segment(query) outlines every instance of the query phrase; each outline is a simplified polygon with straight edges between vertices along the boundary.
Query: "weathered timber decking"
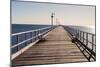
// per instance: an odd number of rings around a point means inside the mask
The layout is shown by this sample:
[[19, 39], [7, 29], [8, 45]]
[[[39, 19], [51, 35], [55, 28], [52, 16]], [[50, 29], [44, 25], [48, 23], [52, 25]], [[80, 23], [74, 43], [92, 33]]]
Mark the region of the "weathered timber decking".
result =
[[48, 34], [45, 38], [45, 40], [41, 41], [40, 41], [36, 44], [34, 45], [22, 54], [13, 60], [13, 64], [18, 65], [27, 65], [42, 64], [49, 64], [62, 63], [77, 62], [83, 62], [87, 61], [87, 60], [76, 45], [77, 44], [75, 44], [71, 42], [71, 38], [69, 37], [67, 32], [62, 28], [64, 27], [58, 27], [56, 28], [50, 32]]

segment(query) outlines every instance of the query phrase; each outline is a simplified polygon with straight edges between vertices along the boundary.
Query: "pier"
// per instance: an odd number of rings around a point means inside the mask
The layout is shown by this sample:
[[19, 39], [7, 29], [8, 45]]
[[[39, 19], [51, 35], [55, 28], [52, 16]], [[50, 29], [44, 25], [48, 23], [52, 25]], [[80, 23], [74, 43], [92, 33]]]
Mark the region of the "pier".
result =
[[[34, 38], [32, 39], [27, 40], [30, 41], [29, 45], [28, 45], [12, 54], [12, 60], [13, 66], [17, 66], [32, 65], [50, 64], [66, 63], [81, 62], [95, 61], [96, 60], [95, 53], [95, 44], [93, 38], [94, 40], [95, 35], [92, 36], [93, 40], [91, 44], [91, 46], [93, 47], [89, 48], [87, 43], [87, 46], [84, 42], [88, 43], [88, 40], [84, 38], [85, 37], [85, 33], [87, 34], [86, 32], [82, 32], [83, 34], [78, 35], [79, 33], [79, 31], [76, 31], [74, 29], [74, 33], [73, 35], [72, 29], [68, 28], [70, 27], [60, 26], [55, 26], [57, 27], [52, 27], [47, 30], [46, 30], [45, 34], [44, 31], [41, 35], [41, 33], [39, 34], [38, 32], [38, 37], [36, 37], [34, 42], [33, 40]], [[76, 35], [75, 31], [76, 32], [78, 33]], [[83, 40], [82, 41], [82, 37], [83, 35]], [[27, 48], [25, 47], [30, 46]], [[23, 34], [25, 34], [24, 32]], [[88, 36], [89, 34], [88, 32]], [[31, 32], [32, 34], [32, 31]]]

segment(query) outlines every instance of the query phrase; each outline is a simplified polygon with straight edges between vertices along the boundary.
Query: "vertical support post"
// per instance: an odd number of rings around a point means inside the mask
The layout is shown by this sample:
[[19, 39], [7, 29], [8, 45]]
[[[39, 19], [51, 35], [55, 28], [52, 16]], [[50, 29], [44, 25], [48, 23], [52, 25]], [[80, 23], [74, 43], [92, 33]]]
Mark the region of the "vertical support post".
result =
[[39, 33], [40, 35], [40, 30], [38, 30], [38, 39], [40, 39]]
[[88, 33], [86, 33], [86, 47], [88, 44]]
[[16, 35], [16, 41], [17, 39], [16, 43], [18, 44], [19, 40], [18, 39], [18, 35]]
[[35, 36], [34, 34], [35, 38], [34, 39], [35, 41], [37, 39], [36, 35], [36, 31], [34, 31]]
[[94, 48], [95, 46], [94, 50], [96, 53], [96, 35], [94, 35]]
[[39, 29], [37, 32], [38, 38], [39, 40]]
[[80, 40], [81, 42], [81, 30], [80, 32], [80, 36], [79, 34]]
[[[32, 38], [32, 32], [30, 32], [30, 37]], [[32, 39], [29, 41], [31, 41], [32, 44]]]
[[83, 33], [83, 44], [84, 42], [84, 31]]
[[[15, 35], [17, 36], [17, 45], [19, 42], [19, 35]], [[17, 47], [17, 52], [19, 49], [19, 44]]]
[[78, 31], [78, 40], [79, 38], [79, 29]]
[[92, 35], [92, 49], [93, 51], [94, 43], [94, 35]]
[[[32, 31], [32, 36], [33, 37], [33, 32]], [[34, 38], [32, 38], [32, 41], [33, 43], [33, 39]]]
[[36, 41], [38, 38], [38, 31], [36, 31]]
[[76, 30], [76, 38], [78, 38], [78, 30]]
[[[25, 32], [24, 36], [25, 34], [25, 41], [27, 39], [26, 34]], [[25, 42], [25, 45], [27, 45], [27, 42]]]

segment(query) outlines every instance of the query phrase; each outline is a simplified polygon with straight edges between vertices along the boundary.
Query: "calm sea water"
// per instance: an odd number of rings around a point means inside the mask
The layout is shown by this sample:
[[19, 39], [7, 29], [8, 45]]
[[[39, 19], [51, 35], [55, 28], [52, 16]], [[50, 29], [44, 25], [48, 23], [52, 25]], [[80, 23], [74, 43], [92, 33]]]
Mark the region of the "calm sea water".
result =
[[12, 24], [11, 28], [12, 26], [11, 30], [12, 28], [12, 34], [15, 33], [22, 32], [26, 31], [33, 30], [46, 27], [51, 26], [49, 25], [36, 25], [24, 24]]
[[[11, 27], [12, 31], [12, 35], [14, 33], [22, 32], [26, 31], [33, 30], [46, 27], [51, 26], [49, 25], [36, 25], [24, 24], [12, 24], [12, 29]], [[87, 32], [95, 34], [95, 28], [91, 28], [79, 26], [69, 26], [75, 29], [77, 29]]]
[[90, 33], [95, 34], [95, 28], [90, 27], [92, 28], [81, 26], [69, 26], [71, 27], [75, 29], [76, 29], [86, 32]]

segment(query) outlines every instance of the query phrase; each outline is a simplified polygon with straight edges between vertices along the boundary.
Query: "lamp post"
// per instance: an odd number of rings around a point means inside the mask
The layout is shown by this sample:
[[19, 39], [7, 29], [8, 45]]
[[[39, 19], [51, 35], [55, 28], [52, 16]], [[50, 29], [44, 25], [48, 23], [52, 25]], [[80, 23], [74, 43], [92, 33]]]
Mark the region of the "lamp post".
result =
[[56, 25], [58, 25], [58, 19], [56, 17]]
[[51, 24], [53, 27], [53, 20], [55, 13], [51, 13]]
[[56, 25], [59, 26], [60, 25], [60, 21], [56, 18]]

